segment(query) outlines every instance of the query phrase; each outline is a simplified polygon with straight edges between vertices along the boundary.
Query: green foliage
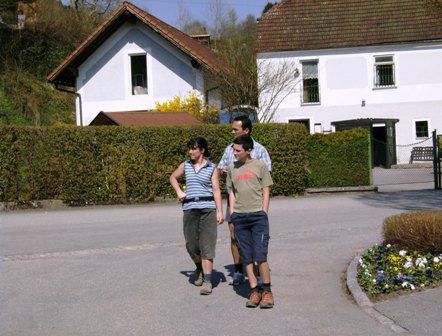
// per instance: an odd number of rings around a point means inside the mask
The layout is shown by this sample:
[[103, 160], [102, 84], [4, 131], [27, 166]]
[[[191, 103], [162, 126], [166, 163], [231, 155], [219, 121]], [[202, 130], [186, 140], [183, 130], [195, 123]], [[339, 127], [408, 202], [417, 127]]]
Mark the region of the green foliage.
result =
[[8, 65], [4, 69], [3, 76], [0, 76], [0, 111], [8, 116], [0, 119], [0, 124], [6, 124], [21, 125], [64, 125], [74, 124], [75, 119], [74, 104], [74, 96], [56, 90], [48, 83], [41, 81], [35, 76], [17, 67]]
[[399, 249], [436, 253], [442, 253], [442, 211], [419, 211], [417, 212], [404, 213], [386, 218], [383, 225], [383, 231], [384, 243], [392, 245]]
[[[202, 136], [208, 140], [212, 160], [216, 162], [221, 158], [225, 148], [232, 140], [229, 133], [230, 125], [206, 125], [183, 127], [89, 127], [85, 128], [69, 127], [0, 127], [0, 201], [26, 201], [46, 199], [60, 199], [71, 204], [76, 204], [149, 201], [156, 198], [175, 197], [174, 192], [169, 183], [169, 176], [188, 155], [185, 144], [191, 137]], [[254, 138], [267, 147], [272, 157], [275, 186], [272, 190], [272, 195], [293, 195], [304, 191], [306, 174], [305, 170], [307, 155], [307, 136], [304, 128], [292, 124], [255, 125]]]
[[309, 187], [338, 187], [351, 186], [370, 185], [370, 169], [369, 136], [367, 130], [361, 129], [350, 130], [328, 134], [316, 134], [311, 136], [309, 143], [309, 168], [310, 174], [308, 183]]
[[[225, 147], [231, 143], [230, 125], [199, 125], [183, 127], [75, 127], [22, 127], [0, 126], [0, 201], [25, 201], [49, 199], [60, 199], [70, 204], [142, 202], [160, 198], [170, 198], [176, 196], [169, 182], [169, 176], [183, 160], [188, 158], [186, 144], [189, 139], [198, 136], [205, 137], [208, 141], [212, 161], [218, 162], [223, 154]], [[282, 195], [288, 196], [303, 193], [307, 183], [308, 173], [306, 168], [308, 164], [309, 137], [304, 126], [297, 124], [255, 124], [253, 130], [253, 137], [267, 148], [272, 159], [272, 176], [275, 183], [271, 190], [273, 196]], [[312, 172], [320, 172], [328, 166], [329, 162], [334, 163], [334, 157], [328, 158], [322, 155], [322, 160], [314, 163], [321, 167], [313, 167]], [[352, 177], [335, 175], [335, 182], [341, 185], [343, 180], [348, 182]], [[333, 148], [338, 151], [341, 146], [347, 148], [345, 141], [341, 139]], [[345, 171], [348, 175], [354, 174], [359, 176], [359, 172]], [[346, 139], [354, 143], [354, 138], [350, 136]], [[368, 152], [367, 148], [360, 147], [363, 152]]]
[[[30, 5], [20, 4], [26, 15], [26, 22], [23, 29], [16, 29], [12, 26], [0, 25], [0, 44], [2, 48], [0, 55], [0, 112], [8, 115], [10, 124], [17, 125], [48, 125], [75, 124], [75, 108], [73, 95], [57, 91], [46, 82], [46, 76], [53, 70], [100, 24], [102, 18], [95, 16], [88, 15], [87, 11], [83, 11], [77, 15], [71, 8], [63, 6], [58, 0], [37, 0], [34, 2], [29, 0]], [[7, 0], [14, 5], [3, 9], [12, 11], [16, 18], [17, 0]], [[6, 118], [1, 118], [0, 124], [6, 124]], [[2, 8], [0, 4], [0, 12]]]

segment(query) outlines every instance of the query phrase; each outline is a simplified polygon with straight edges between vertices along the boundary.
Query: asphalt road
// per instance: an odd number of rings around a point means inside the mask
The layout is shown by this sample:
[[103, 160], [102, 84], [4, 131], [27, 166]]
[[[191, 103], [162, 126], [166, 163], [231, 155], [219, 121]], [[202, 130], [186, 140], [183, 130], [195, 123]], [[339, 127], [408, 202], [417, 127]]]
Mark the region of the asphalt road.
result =
[[[276, 306], [270, 310], [250, 309], [244, 308], [249, 286], [243, 285], [235, 289], [227, 284], [232, 265], [227, 225], [220, 226], [215, 263], [213, 295], [200, 296], [198, 288], [188, 282], [193, 267], [183, 243], [180, 207], [175, 203], [157, 203], [133, 206], [111, 206], [50, 210], [36, 210], [0, 212], [0, 336], [139, 335], [233, 335], [250, 334], [285, 335], [378, 335], [397, 335], [394, 331], [369, 316], [354, 303], [345, 289], [343, 278], [348, 265], [356, 255], [381, 240], [382, 221], [386, 216], [416, 209], [439, 209], [442, 203], [442, 192], [428, 190], [390, 193], [340, 194], [272, 199], [270, 209], [271, 236], [269, 260]], [[434, 320], [429, 332], [436, 334], [442, 329], [441, 318]], [[414, 335], [424, 335], [416, 324]], [[397, 319], [406, 318], [406, 310]]]

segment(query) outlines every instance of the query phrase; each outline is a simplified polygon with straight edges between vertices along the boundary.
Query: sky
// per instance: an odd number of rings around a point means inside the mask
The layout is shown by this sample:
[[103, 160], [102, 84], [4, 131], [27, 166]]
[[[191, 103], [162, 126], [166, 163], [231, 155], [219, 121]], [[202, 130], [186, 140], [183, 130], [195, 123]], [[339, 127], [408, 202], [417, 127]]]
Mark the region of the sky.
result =
[[[185, 9], [191, 16], [194, 19], [207, 22], [207, 6], [208, 0], [128, 0], [143, 10], [147, 10], [152, 14], [160, 19], [173, 26], [178, 27], [178, 13], [179, 3], [182, 2]], [[234, 9], [238, 17], [238, 21], [241, 21], [251, 14], [256, 18], [260, 17], [263, 9], [268, 2], [276, 2], [276, 0], [223, 0], [224, 3], [230, 8]], [[69, 0], [62, 0], [63, 3], [69, 3]]]
[[[143, 9], [148, 9], [150, 13], [169, 24], [175, 26], [178, 24], [178, 13], [179, 3], [182, 2], [186, 10], [191, 14], [192, 18], [203, 21], [207, 21], [207, 0], [133, 0], [130, 2]], [[250, 14], [254, 15], [256, 18], [260, 17], [263, 9], [270, 0], [223, 0], [224, 3], [230, 8], [234, 9], [240, 21], [244, 19]]]

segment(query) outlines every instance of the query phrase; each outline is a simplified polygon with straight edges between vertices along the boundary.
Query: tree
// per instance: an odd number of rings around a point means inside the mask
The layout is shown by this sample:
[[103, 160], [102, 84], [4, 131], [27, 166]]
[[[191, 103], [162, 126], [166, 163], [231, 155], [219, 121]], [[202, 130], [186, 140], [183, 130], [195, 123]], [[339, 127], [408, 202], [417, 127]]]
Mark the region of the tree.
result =
[[275, 114], [280, 105], [288, 96], [296, 91], [296, 86], [300, 83], [299, 75], [299, 71], [294, 61], [288, 60], [284, 60], [272, 62], [268, 60], [257, 60], [257, 76], [258, 88], [257, 92], [259, 99], [259, 107], [257, 112], [260, 122], [270, 122], [274, 121]]
[[236, 110], [245, 108], [245, 112], [252, 111], [260, 122], [269, 122], [273, 121], [276, 111], [281, 103], [287, 96], [295, 91], [296, 85], [299, 81], [297, 67], [292, 61], [286, 61], [277, 63], [261, 60], [257, 62], [255, 52], [255, 44], [257, 25], [254, 16], [249, 16], [235, 27], [233, 31], [223, 35], [219, 43], [218, 53], [226, 65], [226, 69], [217, 80], [223, 96], [223, 102], [228, 111]]
[[275, 5], [277, 4], [277, 2], [273, 3], [272, 2], [268, 2], [265, 6], [262, 12], [262, 14], [264, 14], [269, 10]]
[[228, 15], [230, 8], [227, 3], [223, 0], [208, 0], [207, 4], [206, 13], [209, 20], [207, 21], [211, 22], [210, 33], [213, 39], [214, 43], [214, 48], [217, 49], [217, 41], [221, 39], [226, 26], [227, 25]]
[[203, 35], [208, 33], [207, 30], [206, 23], [198, 20], [193, 20], [189, 22], [183, 27], [182, 31], [189, 35]]
[[70, 0], [70, 6], [74, 11], [77, 17], [81, 17], [82, 13], [86, 13], [91, 16], [102, 19], [108, 15], [117, 7], [122, 4], [123, 0]]

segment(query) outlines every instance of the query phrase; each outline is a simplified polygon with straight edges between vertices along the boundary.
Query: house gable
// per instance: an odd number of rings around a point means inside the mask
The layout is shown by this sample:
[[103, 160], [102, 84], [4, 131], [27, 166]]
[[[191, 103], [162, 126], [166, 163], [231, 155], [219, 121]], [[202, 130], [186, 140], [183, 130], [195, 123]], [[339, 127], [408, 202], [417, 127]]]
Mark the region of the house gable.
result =
[[205, 46], [188, 35], [169, 25], [128, 2], [125, 2], [94, 32], [72, 53], [48, 76], [48, 81], [58, 85], [62, 85], [70, 87], [75, 87], [75, 83], [78, 72], [78, 67], [86, 60], [111, 36], [126, 22], [134, 24], [139, 21], [148, 27], [154, 32], [163, 38], [193, 59], [195, 66], [203, 66], [211, 72], [216, 74], [223, 71], [223, 66], [215, 53]]

